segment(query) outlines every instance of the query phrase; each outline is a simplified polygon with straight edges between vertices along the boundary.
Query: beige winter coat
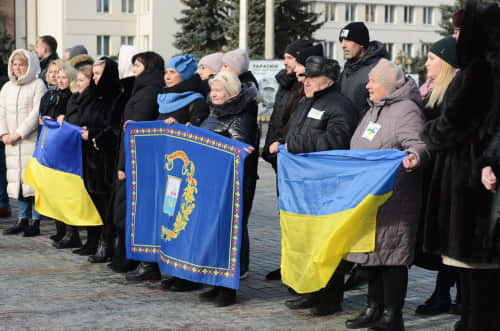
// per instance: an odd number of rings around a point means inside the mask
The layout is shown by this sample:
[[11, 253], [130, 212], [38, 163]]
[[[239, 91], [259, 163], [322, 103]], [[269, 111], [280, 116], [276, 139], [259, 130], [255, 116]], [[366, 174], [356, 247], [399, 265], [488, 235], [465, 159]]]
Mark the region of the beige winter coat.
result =
[[[20, 186], [22, 183], [22, 193], [24, 197], [34, 196], [34, 192], [33, 188], [24, 183], [23, 173], [36, 147], [39, 106], [41, 98], [46, 91], [46, 87], [43, 81], [37, 78], [37, 74], [40, 70], [39, 60], [35, 54], [21, 49], [14, 51], [9, 59], [8, 69], [9, 81], [5, 84], [0, 92], [0, 136], [10, 133], [17, 132], [22, 138], [12, 145], [6, 145], [5, 149], [7, 172], [7, 193], [10, 198], [19, 198]], [[11, 66], [14, 54], [23, 52], [29, 58], [28, 68], [26, 74], [18, 78], [14, 77]]]

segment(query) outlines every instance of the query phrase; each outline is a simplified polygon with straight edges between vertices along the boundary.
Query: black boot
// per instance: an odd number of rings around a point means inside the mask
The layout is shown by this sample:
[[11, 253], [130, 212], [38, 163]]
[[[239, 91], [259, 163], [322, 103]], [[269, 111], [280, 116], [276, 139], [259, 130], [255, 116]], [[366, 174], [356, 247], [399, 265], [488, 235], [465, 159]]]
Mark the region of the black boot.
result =
[[126, 277], [127, 281], [134, 281], [155, 280], [161, 280], [161, 275], [157, 263], [141, 262], [135, 270], [127, 272]]
[[101, 226], [93, 227], [95, 226], [91, 227], [87, 227], [87, 240], [83, 246], [82, 248], [73, 251], [73, 253], [78, 254], [83, 256], [86, 255], [92, 255], [96, 253], [102, 227]]
[[319, 303], [312, 308], [311, 311], [312, 314], [318, 316], [325, 316], [333, 314], [342, 311], [342, 305], [344, 285], [344, 273], [336, 270], [325, 287], [320, 292], [320, 296]]
[[66, 232], [66, 224], [60, 221], [54, 220], [55, 221], [56, 229], [56, 234], [51, 236], [50, 235], [50, 239], [56, 242], [60, 241], [64, 236]]
[[3, 234], [6, 235], [12, 235], [17, 234], [24, 231], [28, 226], [28, 219], [24, 218], [21, 218], [16, 221], [15, 225], [3, 231]]
[[101, 238], [95, 255], [90, 255], [87, 260], [91, 263], [104, 263], [110, 260], [112, 255], [111, 247], [105, 240]]
[[183, 292], [192, 291], [201, 288], [201, 284], [200, 283], [196, 283], [188, 280], [177, 278], [172, 284], [169, 289], [172, 291], [177, 292]]
[[76, 248], [81, 247], [82, 244], [80, 238], [77, 228], [72, 226], [68, 226], [67, 229], [65, 236], [58, 242], [56, 244], [56, 249], [72, 248]]
[[214, 302], [217, 307], [223, 307], [231, 305], [235, 303], [236, 301], [236, 290], [228, 288], [222, 287], [221, 286], [219, 292], [216, 297]]
[[29, 224], [27, 229], [25, 229], [23, 236], [26, 237], [31, 237], [40, 235], [40, 221], [39, 219], [29, 220]]
[[215, 286], [213, 288], [207, 291], [200, 294], [199, 297], [201, 301], [205, 301], [206, 302], [210, 301], [214, 301], [219, 294], [221, 287]]
[[350, 329], [366, 328], [372, 326], [381, 319], [383, 310], [383, 306], [374, 302], [369, 302], [359, 315], [352, 319], [346, 320], [346, 327]]
[[448, 312], [450, 308], [451, 304], [451, 299], [449, 294], [444, 291], [440, 291], [436, 290], [427, 301], [423, 305], [419, 305], [415, 312], [418, 315], [432, 316]]
[[266, 275], [266, 280], [281, 280], [281, 269], [279, 268], [270, 272]]
[[404, 323], [402, 315], [402, 309], [389, 306], [386, 306], [382, 315], [382, 317], [379, 321], [369, 326], [373, 327], [377, 330], [384, 331], [404, 331]]
[[286, 301], [285, 300], [285, 304], [288, 308], [293, 310], [298, 309], [304, 309], [311, 308], [318, 304], [319, 302], [320, 296], [320, 292], [313, 292], [315, 293], [311, 293], [300, 295], [298, 298], [290, 299]]

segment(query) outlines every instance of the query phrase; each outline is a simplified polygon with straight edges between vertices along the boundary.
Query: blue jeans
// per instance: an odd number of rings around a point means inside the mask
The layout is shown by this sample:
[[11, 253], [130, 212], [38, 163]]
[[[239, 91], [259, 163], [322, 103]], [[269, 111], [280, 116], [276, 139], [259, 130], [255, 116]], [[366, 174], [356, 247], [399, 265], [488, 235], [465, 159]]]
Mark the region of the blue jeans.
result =
[[6, 167], [5, 152], [5, 148], [4, 143], [0, 144], [0, 208], [5, 208], [9, 206], [9, 199], [7, 193]]
[[40, 214], [35, 210], [34, 205], [34, 197], [26, 197], [28, 198], [21, 197], [21, 198], [17, 200], [18, 204], [18, 218], [24, 218], [29, 219], [40, 220]]

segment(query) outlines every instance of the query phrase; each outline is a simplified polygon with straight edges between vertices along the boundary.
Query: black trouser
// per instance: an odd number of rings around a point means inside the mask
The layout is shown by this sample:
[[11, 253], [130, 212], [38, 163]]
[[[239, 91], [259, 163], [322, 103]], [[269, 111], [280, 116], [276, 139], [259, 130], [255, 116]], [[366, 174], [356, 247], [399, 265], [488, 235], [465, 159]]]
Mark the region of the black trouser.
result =
[[319, 305], [335, 305], [340, 307], [341, 303], [343, 299], [344, 287], [344, 278], [347, 273], [352, 269], [353, 263], [343, 260], [342, 260], [338, 266], [334, 273], [325, 287], [318, 292], [319, 298]]
[[[109, 194], [97, 193], [90, 193], [90, 196], [103, 222], [105, 222], [107, 214], [108, 206]], [[102, 226], [92, 226], [87, 228], [87, 233], [88, 233], [86, 246], [94, 248], [98, 248], [97, 247], [99, 240], [100, 234], [103, 228]]]
[[405, 266], [379, 266], [375, 267], [366, 267], [369, 276], [368, 285], [368, 303], [372, 302], [397, 309], [402, 309], [407, 291], [408, 279], [408, 268]]
[[500, 270], [488, 270], [466, 269], [459, 269], [460, 285], [462, 291], [462, 310], [461, 319], [467, 330], [500, 330]]

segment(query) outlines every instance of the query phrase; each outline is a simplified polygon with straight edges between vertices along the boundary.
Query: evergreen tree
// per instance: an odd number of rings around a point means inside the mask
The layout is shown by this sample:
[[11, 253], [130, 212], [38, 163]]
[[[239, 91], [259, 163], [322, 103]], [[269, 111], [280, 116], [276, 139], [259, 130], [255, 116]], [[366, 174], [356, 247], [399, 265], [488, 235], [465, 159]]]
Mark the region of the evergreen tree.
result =
[[231, 2], [223, 0], [181, 0], [184, 5], [189, 7], [181, 11], [183, 17], [175, 21], [182, 26], [182, 31], [175, 34], [175, 39], [174, 46], [179, 49], [184, 53], [190, 53], [199, 58], [207, 54], [220, 51], [227, 43], [223, 26], [224, 22], [228, 19], [228, 13], [232, 8]]
[[[306, 9], [307, 2], [300, 0], [275, 0], [274, 13], [274, 17], [275, 25], [274, 29], [275, 37], [275, 57], [281, 58], [287, 45], [293, 41], [301, 38], [312, 39], [312, 35], [316, 30], [320, 28], [323, 22], [316, 23], [319, 14], [313, 13], [308, 13]], [[265, 32], [265, 0], [249, 0], [248, 3], [249, 10], [248, 15], [248, 50], [250, 58], [262, 58], [264, 54]], [[234, 6], [236, 8], [235, 13], [230, 20], [226, 22], [228, 44], [231, 49], [238, 47], [239, 39], [239, 0], [233, 0]]]

